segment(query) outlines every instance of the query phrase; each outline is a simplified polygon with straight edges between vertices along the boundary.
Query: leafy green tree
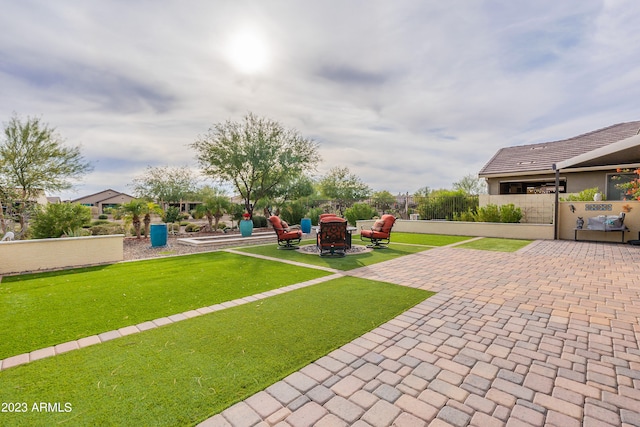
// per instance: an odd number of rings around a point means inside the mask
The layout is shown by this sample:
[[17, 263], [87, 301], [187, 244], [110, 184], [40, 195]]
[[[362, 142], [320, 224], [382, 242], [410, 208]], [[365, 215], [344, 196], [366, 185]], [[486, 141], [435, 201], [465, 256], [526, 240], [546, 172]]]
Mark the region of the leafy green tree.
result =
[[384, 214], [391, 210], [397, 202], [397, 198], [388, 191], [385, 190], [377, 192], [372, 195], [372, 204], [379, 210]]
[[218, 228], [218, 224], [223, 215], [231, 208], [231, 202], [222, 189], [205, 186], [198, 192], [198, 197], [203, 203], [197, 206], [196, 211], [201, 213], [207, 218], [210, 230], [215, 232]]
[[139, 198], [144, 198], [156, 201], [163, 209], [167, 203], [180, 203], [192, 197], [197, 189], [198, 179], [195, 173], [188, 167], [171, 167], [167, 166], [155, 167], [148, 166], [142, 175], [134, 178], [132, 186], [135, 196]]
[[80, 178], [92, 169], [91, 165], [83, 159], [79, 147], [63, 146], [64, 140], [56, 133], [55, 129], [44, 123], [38, 118], [29, 117], [23, 121], [15, 114], [5, 125], [4, 132], [4, 140], [0, 145], [0, 184], [4, 189], [0, 194], [6, 199], [1, 201], [3, 205], [15, 207], [22, 231], [26, 231], [26, 219], [33, 201], [43, 192], [65, 190], [71, 188], [73, 180]]
[[279, 123], [250, 113], [240, 122], [229, 121], [213, 125], [206, 135], [199, 137], [191, 146], [196, 152], [197, 159], [205, 174], [219, 180], [231, 183], [244, 200], [244, 207], [252, 218], [256, 202], [264, 198], [273, 198], [278, 188], [294, 181], [303, 173], [314, 169], [320, 158], [316, 143], [303, 137], [295, 130], [287, 129]]
[[75, 203], [61, 203], [59, 204], [49, 204], [44, 208], [37, 211], [31, 222], [31, 232], [34, 238], [38, 239], [49, 238], [58, 238], [65, 234], [70, 235], [75, 234], [78, 229], [91, 222], [91, 208]]
[[458, 181], [453, 184], [454, 190], [463, 192], [469, 195], [474, 195], [483, 194], [487, 192], [486, 185], [485, 181], [472, 174], [468, 174]]
[[321, 179], [319, 185], [322, 195], [327, 198], [334, 200], [338, 204], [340, 213], [343, 216], [344, 209], [349, 207], [356, 202], [367, 198], [371, 193], [370, 187], [363, 182], [356, 175], [351, 173], [347, 167], [334, 167]]

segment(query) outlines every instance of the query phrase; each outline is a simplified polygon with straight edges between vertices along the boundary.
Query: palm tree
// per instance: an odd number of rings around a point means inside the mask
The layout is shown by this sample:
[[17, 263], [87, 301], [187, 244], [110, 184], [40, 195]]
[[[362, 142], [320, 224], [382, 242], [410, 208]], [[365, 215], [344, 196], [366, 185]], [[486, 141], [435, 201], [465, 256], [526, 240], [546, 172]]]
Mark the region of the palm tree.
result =
[[130, 218], [132, 222], [137, 238], [140, 239], [141, 237], [141, 221], [140, 216], [145, 213], [145, 209], [147, 202], [143, 200], [139, 199], [135, 199], [127, 203], [122, 205], [121, 209], [125, 217]]
[[150, 233], [151, 214], [157, 214], [162, 215], [163, 211], [160, 206], [153, 202], [146, 202], [142, 208], [142, 212], [140, 212], [144, 214], [143, 224], [144, 222], [145, 236], [149, 239]]
[[199, 197], [203, 203], [197, 206], [196, 211], [205, 215], [208, 221], [209, 229], [216, 232], [220, 218], [230, 209], [230, 201], [223, 191], [217, 188], [212, 188], [207, 186], [202, 188], [199, 194]]

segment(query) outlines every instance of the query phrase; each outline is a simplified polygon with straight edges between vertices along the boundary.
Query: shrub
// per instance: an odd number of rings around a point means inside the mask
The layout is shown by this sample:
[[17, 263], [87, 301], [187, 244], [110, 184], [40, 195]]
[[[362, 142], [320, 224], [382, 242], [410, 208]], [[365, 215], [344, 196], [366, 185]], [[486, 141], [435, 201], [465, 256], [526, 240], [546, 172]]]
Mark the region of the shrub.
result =
[[104, 214], [100, 214], [98, 217], [99, 220], [106, 220], [108, 219], [108, 215]]
[[513, 204], [507, 204], [501, 206], [499, 210], [500, 212], [500, 222], [505, 223], [519, 223], [522, 218], [522, 213], [521, 209]]
[[253, 216], [252, 221], [253, 219], [253, 227], [256, 228], [262, 228], [267, 227], [267, 218], [263, 216]]
[[166, 223], [173, 223], [177, 222], [180, 218], [181, 214], [178, 207], [172, 206], [170, 206], [165, 210], [163, 220]]
[[185, 232], [199, 232], [201, 227], [199, 224], [192, 223], [188, 223], [185, 228]]
[[91, 222], [90, 226], [93, 226], [109, 224], [111, 224], [111, 222], [107, 220], [101, 219]]
[[180, 228], [181, 228], [180, 224], [174, 223], [169, 223], [167, 224], [168, 232], [171, 232], [176, 233], [180, 232]]
[[454, 216], [454, 221], [482, 222], [519, 223], [523, 216], [521, 209], [513, 204], [508, 204], [500, 206], [490, 204], [479, 208], [475, 213], [471, 208]]
[[280, 217], [285, 221], [290, 224], [300, 224], [301, 220], [304, 216], [306, 212], [306, 207], [301, 203], [297, 201], [293, 201], [283, 206], [280, 212]]
[[467, 211], [454, 214], [454, 221], [476, 222], [477, 213], [470, 208]]
[[[559, 199], [562, 201], [594, 201], [594, 197], [596, 193], [600, 193], [599, 187], [592, 187], [594, 188], [589, 188], [582, 191], [576, 194], [571, 194], [564, 198]], [[602, 194], [602, 200], [606, 200], [604, 194]]]
[[119, 224], [110, 223], [112, 224], [95, 225], [89, 228], [90, 234], [95, 236], [100, 235], [124, 234], [124, 227]]
[[92, 235], [90, 230], [82, 228], [77, 228], [75, 229], [71, 229], [66, 231], [62, 236], [69, 237], [86, 237]]
[[57, 238], [70, 231], [82, 228], [83, 225], [91, 223], [91, 208], [75, 203], [62, 203], [60, 204], [50, 204], [36, 213], [31, 223], [31, 230], [34, 238], [38, 239], [45, 238]]
[[228, 227], [226, 223], [221, 221], [218, 224], [217, 229], [221, 229], [223, 230], [227, 228]]
[[307, 217], [311, 219], [312, 225], [317, 226], [319, 222], [319, 215], [323, 213], [323, 209], [318, 207], [316, 208], [312, 208], [308, 211], [307, 216]]
[[369, 205], [365, 203], [355, 203], [353, 206], [345, 210], [345, 217], [352, 226], [355, 226], [357, 220], [368, 220], [372, 218], [377, 215], [377, 211]]

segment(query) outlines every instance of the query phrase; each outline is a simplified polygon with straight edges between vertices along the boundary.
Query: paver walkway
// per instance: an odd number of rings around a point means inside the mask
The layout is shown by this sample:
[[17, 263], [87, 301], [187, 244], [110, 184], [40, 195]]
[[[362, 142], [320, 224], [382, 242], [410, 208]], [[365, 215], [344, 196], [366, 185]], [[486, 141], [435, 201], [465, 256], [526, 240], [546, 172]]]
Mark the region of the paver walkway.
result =
[[335, 351], [242, 402], [203, 422], [201, 426], [390, 426], [578, 426], [640, 426], [640, 247], [564, 241], [537, 241], [515, 254], [450, 248], [435, 249], [345, 273], [350, 275], [432, 290], [438, 294], [378, 328]]

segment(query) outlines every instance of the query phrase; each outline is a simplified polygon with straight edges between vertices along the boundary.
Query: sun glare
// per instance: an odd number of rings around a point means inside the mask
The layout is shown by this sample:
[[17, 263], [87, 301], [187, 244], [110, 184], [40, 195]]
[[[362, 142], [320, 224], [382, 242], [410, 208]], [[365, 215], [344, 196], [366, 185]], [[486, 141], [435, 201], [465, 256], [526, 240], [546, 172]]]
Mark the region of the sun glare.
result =
[[254, 32], [244, 31], [233, 36], [228, 46], [227, 55], [231, 63], [239, 72], [247, 74], [254, 74], [264, 70], [268, 62], [268, 49], [266, 44], [262, 38]]

